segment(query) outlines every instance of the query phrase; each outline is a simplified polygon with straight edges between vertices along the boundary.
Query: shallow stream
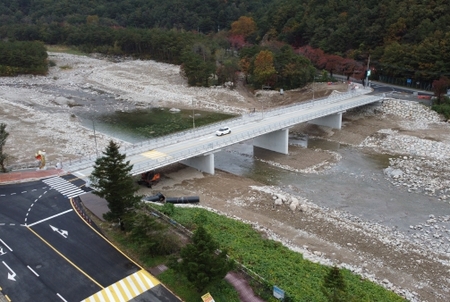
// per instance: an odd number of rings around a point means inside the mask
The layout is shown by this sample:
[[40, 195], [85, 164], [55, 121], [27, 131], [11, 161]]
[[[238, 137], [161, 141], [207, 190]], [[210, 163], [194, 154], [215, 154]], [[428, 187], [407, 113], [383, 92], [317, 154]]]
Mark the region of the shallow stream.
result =
[[[307, 174], [292, 172], [253, 159], [253, 148], [250, 143], [234, 145], [225, 150], [215, 154], [216, 168], [225, 171], [253, 179], [268, 185], [278, 186], [287, 192], [302, 196], [312, 202], [321, 206], [344, 211], [368, 221], [380, 223], [406, 233], [416, 233], [410, 229], [410, 225], [425, 224], [430, 215], [441, 216], [450, 215], [450, 205], [433, 197], [415, 193], [409, 193], [405, 187], [397, 187], [391, 184], [382, 171], [388, 166], [388, 155], [366, 154], [357, 148], [319, 139], [303, 139], [308, 148], [328, 150], [337, 152], [343, 157], [338, 163], [325, 173], [315, 174], [311, 173]], [[291, 143], [298, 144], [302, 139], [296, 138], [291, 138]], [[450, 228], [449, 222], [440, 224]]]

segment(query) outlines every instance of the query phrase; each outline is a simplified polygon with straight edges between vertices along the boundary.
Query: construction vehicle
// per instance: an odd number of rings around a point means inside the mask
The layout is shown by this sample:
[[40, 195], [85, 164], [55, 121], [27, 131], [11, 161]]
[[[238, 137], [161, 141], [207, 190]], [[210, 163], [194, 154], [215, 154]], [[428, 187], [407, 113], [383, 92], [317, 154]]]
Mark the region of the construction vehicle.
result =
[[160, 173], [156, 173], [153, 171], [149, 171], [141, 174], [141, 178], [142, 179], [138, 180], [138, 184], [143, 185], [145, 185], [150, 188], [155, 184], [159, 182], [160, 178]]

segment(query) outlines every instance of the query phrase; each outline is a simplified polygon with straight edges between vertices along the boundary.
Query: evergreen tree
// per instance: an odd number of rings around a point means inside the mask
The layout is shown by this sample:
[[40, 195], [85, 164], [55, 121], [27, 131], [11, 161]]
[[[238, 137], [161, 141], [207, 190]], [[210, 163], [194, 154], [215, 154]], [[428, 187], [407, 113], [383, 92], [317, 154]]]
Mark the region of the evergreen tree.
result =
[[90, 178], [95, 189], [94, 194], [98, 195], [106, 200], [110, 211], [104, 214], [104, 218], [109, 221], [126, 220], [129, 215], [133, 213], [140, 200], [140, 196], [135, 196], [136, 191], [138, 190], [130, 173], [132, 166], [129, 161], [124, 162], [126, 155], [119, 152], [119, 146], [111, 140], [103, 154], [104, 156], [97, 159], [95, 163], [93, 171]]
[[322, 291], [328, 299], [328, 301], [333, 302], [345, 302], [349, 301], [346, 291], [346, 284], [340, 270], [337, 266], [333, 266], [329, 271], [327, 275], [325, 276]]
[[179, 238], [175, 236], [173, 232], [168, 232], [168, 225], [163, 223], [152, 215], [140, 211], [130, 219], [130, 230], [129, 237], [134, 244], [139, 248], [139, 250], [146, 254], [157, 255], [166, 255], [180, 251], [179, 250]]
[[228, 259], [226, 250], [223, 250], [216, 254], [219, 246], [212, 238], [210, 234], [201, 226], [199, 226], [192, 237], [192, 243], [181, 249], [181, 261], [172, 263], [171, 267], [176, 271], [182, 274], [194, 285], [198, 292], [200, 292], [210, 285], [224, 278], [228, 271], [232, 269], [234, 265], [232, 261]]
[[7, 125], [3, 123], [0, 123], [0, 169], [2, 172], [6, 172], [5, 162], [8, 157], [8, 155], [4, 153], [4, 152], [3, 148], [6, 142], [6, 140], [9, 135], [9, 133], [5, 130]]

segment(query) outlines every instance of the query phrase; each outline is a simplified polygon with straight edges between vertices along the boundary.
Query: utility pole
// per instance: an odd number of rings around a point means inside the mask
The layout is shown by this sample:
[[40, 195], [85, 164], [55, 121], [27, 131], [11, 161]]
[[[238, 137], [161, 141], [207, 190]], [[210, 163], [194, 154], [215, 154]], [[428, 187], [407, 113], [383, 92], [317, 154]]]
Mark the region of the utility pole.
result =
[[99, 157], [98, 152], [97, 143], [96, 136], [95, 125], [94, 120], [92, 120], [93, 126], [94, 137], [95, 145], [96, 152], [97, 158]]
[[370, 56], [369, 54], [368, 59], [366, 71], [366, 73], [365, 85], [363, 86], [367, 87], [366, 86], [368, 87], [369, 85], [369, 81], [368, 81], [370, 74], [369, 63], [370, 65]]

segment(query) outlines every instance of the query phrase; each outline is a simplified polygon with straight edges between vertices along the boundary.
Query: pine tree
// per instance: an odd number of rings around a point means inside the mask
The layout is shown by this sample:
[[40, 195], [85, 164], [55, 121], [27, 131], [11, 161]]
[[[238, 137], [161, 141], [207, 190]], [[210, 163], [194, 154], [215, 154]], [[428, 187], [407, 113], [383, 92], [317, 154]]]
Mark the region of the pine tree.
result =
[[106, 200], [110, 211], [103, 215], [106, 220], [111, 221], [115, 221], [119, 220], [124, 221], [129, 215], [133, 213], [140, 200], [140, 196], [134, 196], [138, 189], [130, 173], [133, 167], [128, 160], [125, 162], [126, 155], [120, 153], [118, 145], [111, 140], [103, 154], [104, 155], [96, 160], [93, 171], [91, 174], [90, 179], [95, 189], [94, 194], [98, 195]]
[[7, 125], [3, 123], [0, 123], [0, 169], [2, 172], [6, 172], [5, 162], [8, 157], [9, 156], [5, 153], [4, 152], [3, 148], [6, 142], [6, 140], [9, 135], [9, 133], [5, 130]]
[[192, 237], [192, 243], [181, 249], [181, 262], [177, 262], [172, 266], [177, 272], [181, 273], [194, 285], [198, 292], [200, 292], [210, 285], [223, 279], [229, 270], [233, 269], [234, 263], [228, 259], [226, 250], [222, 250], [220, 253], [216, 254], [219, 246], [213, 239], [209, 233], [201, 226], [199, 226]]
[[330, 302], [345, 302], [349, 301], [347, 296], [346, 289], [346, 284], [340, 270], [337, 266], [333, 266], [329, 271], [327, 275], [325, 276], [322, 291], [326, 296]]

